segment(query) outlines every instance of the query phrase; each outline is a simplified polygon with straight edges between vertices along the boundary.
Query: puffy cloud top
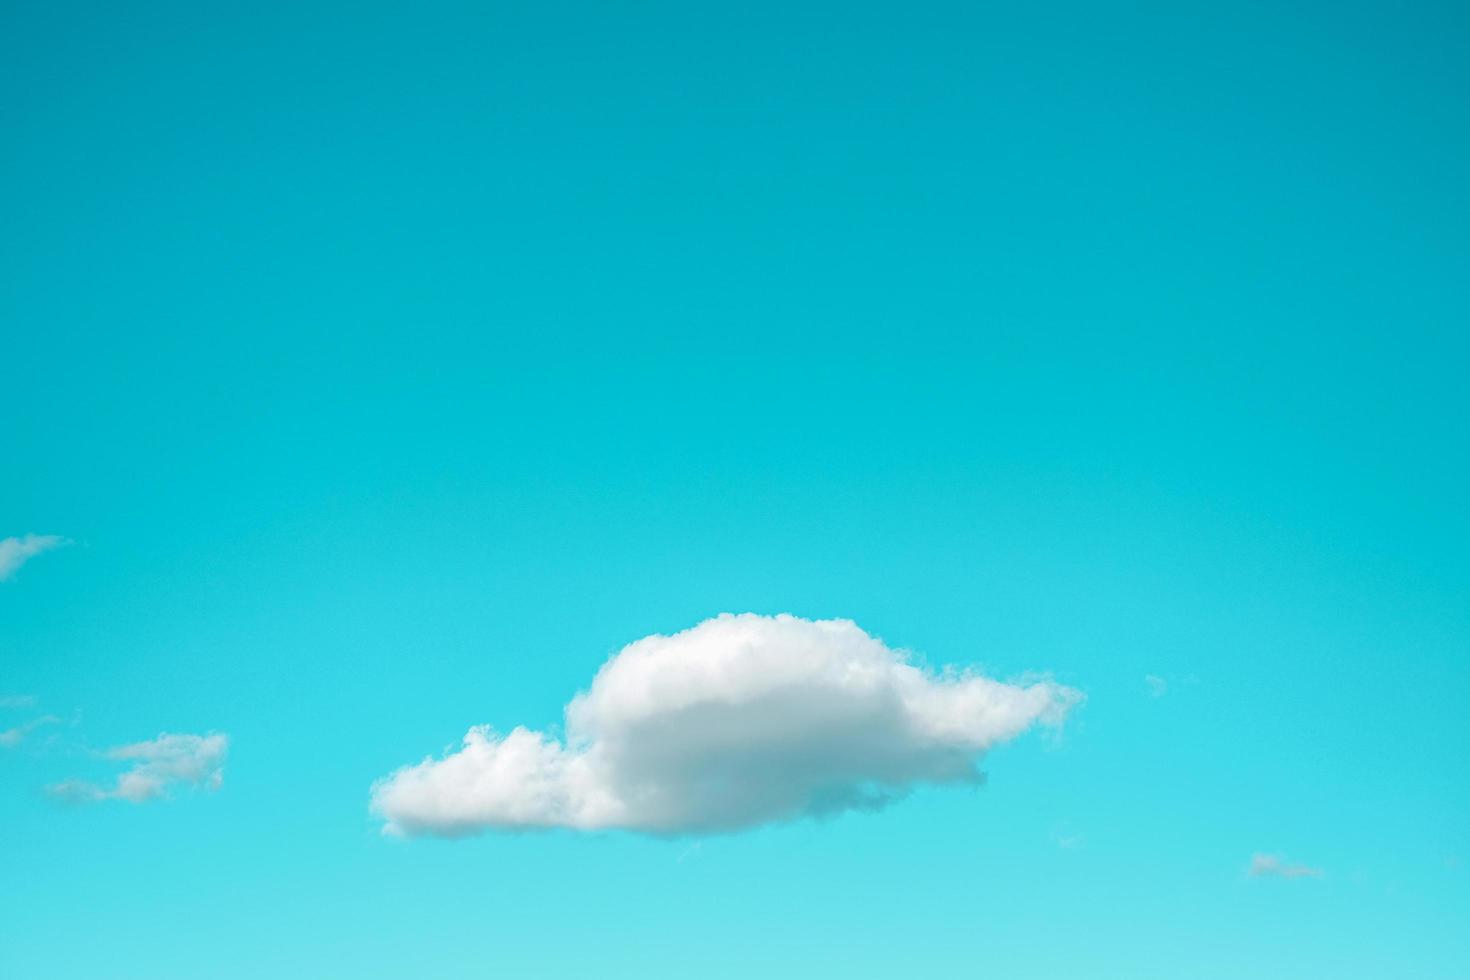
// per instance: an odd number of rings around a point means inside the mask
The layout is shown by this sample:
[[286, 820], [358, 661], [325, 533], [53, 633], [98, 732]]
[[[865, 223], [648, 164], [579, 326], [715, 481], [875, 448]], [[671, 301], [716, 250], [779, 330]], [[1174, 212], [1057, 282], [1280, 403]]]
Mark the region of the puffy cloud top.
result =
[[885, 805], [917, 784], [977, 783], [981, 753], [1038, 723], [1056, 725], [1082, 695], [1049, 681], [1009, 685], [966, 671], [928, 672], [847, 620], [810, 621], [787, 615], [725, 614], [672, 636], [653, 635], [630, 644], [613, 656], [566, 709], [566, 742], [519, 726], [503, 737], [484, 727], [472, 728], [454, 753], [402, 768], [373, 785], [372, 807], [393, 834], [457, 836], [486, 829], [615, 828], [663, 834], [730, 830], [814, 814]]

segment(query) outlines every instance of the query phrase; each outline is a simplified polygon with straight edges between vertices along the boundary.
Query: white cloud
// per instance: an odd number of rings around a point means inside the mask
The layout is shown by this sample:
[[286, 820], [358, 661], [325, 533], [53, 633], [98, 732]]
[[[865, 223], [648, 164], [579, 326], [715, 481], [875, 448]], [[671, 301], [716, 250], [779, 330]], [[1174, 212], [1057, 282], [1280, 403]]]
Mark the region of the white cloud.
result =
[[1082, 845], [1084, 841], [1084, 835], [1069, 826], [1054, 827], [1052, 834], [1052, 840], [1060, 849], [1069, 850], [1074, 849]]
[[1168, 682], [1165, 678], [1155, 675], [1150, 674], [1145, 676], [1144, 681], [1151, 697], [1156, 698], [1163, 697], [1167, 692], [1169, 688]]
[[56, 723], [61, 720], [53, 715], [45, 715], [18, 726], [0, 732], [0, 747], [7, 748], [18, 746], [34, 729], [49, 724]]
[[1261, 853], [1257, 852], [1252, 857], [1246, 873], [1251, 877], [1265, 877], [1270, 876], [1287, 878], [1320, 877], [1323, 873], [1320, 869], [1297, 863], [1288, 863], [1279, 855]]
[[33, 695], [0, 695], [0, 709], [12, 709], [33, 707], [38, 703], [38, 699]]
[[68, 543], [66, 539], [55, 535], [44, 535], [29, 534], [19, 537], [8, 537], [0, 540], [0, 581], [4, 581], [12, 577], [21, 566], [35, 556]]
[[503, 737], [487, 727], [471, 728], [456, 752], [399, 769], [372, 786], [371, 807], [392, 834], [458, 836], [488, 829], [615, 828], [662, 834], [731, 830], [821, 813], [881, 807], [919, 784], [977, 784], [983, 779], [976, 763], [985, 751], [1039, 723], [1057, 726], [1082, 694], [1046, 680], [1008, 685], [965, 670], [925, 671], [849, 621], [724, 614], [673, 636], [652, 635], [626, 646], [603, 665], [589, 688], [566, 705], [566, 741], [519, 726]]
[[120, 774], [111, 788], [80, 780], [69, 780], [47, 788], [52, 795], [73, 802], [93, 802], [111, 799], [120, 799], [138, 803], [165, 796], [173, 784], [184, 784], [216, 790], [221, 785], [223, 765], [228, 751], [228, 737], [223, 734], [196, 735], [163, 733], [153, 740], [112, 748], [104, 754], [109, 759], [134, 762], [133, 767]]

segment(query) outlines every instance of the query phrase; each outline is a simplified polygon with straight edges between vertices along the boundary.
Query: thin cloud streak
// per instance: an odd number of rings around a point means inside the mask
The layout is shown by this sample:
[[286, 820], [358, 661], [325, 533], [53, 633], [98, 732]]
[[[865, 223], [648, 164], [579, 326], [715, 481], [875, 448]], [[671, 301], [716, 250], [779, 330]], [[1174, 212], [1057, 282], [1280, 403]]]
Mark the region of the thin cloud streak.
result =
[[13, 577], [22, 565], [38, 555], [70, 543], [67, 539], [56, 535], [46, 535], [29, 534], [22, 536], [14, 536], [0, 539], [0, 581], [6, 581]]
[[1289, 863], [1280, 855], [1257, 852], [1253, 855], [1247, 869], [1247, 875], [1254, 878], [1265, 877], [1277, 877], [1289, 879], [1312, 877], [1320, 877], [1324, 874], [1321, 869], [1298, 863]]
[[218, 790], [222, 783], [223, 768], [229, 745], [228, 736], [218, 733], [204, 735], [164, 733], [152, 740], [116, 747], [105, 752], [106, 759], [134, 762], [133, 767], [119, 775], [111, 788], [76, 778], [47, 787], [47, 793], [65, 802], [84, 803], [118, 800], [139, 803], [166, 797], [172, 786], [183, 785]]
[[25, 723], [0, 732], [0, 747], [7, 748], [12, 748], [21, 744], [30, 733], [41, 726], [60, 722], [61, 719], [53, 715], [45, 715]]

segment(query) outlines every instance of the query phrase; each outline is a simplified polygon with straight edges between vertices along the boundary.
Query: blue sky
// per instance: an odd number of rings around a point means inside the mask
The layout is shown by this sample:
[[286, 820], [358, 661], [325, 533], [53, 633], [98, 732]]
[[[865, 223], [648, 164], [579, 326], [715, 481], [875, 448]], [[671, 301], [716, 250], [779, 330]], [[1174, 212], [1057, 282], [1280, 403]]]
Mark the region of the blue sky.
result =
[[[0, 258], [0, 540], [0, 709], [0, 747], [0, 975], [28, 977], [892, 976], [893, 972], [1017, 977], [1462, 977], [1470, 973], [1469, 509], [1470, 306], [1466, 17], [1450, 4], [1014, 5], [168, 5], [132, 8], [12, 3], [0, 18], [4, 86]], [[969, 666], [1004, 681], [1041, 677], [1085, 697], [1059, 728], [1034, 727], [983, 755], [984, 786], [921, 786], [885, 809], [666, 838], [605, 827], [394, 838], [369, 806], [375, 780], [456, 747], [472, 725], [561, 733], [563, 707], [625, 643], [689, 628], [722, 612], [848, 620], [923, 664]], [[200, 742], [155, 742], [160, 735], [228, 737], [227, 758]], [[19, 561], [26, 534], [60, 539]]]

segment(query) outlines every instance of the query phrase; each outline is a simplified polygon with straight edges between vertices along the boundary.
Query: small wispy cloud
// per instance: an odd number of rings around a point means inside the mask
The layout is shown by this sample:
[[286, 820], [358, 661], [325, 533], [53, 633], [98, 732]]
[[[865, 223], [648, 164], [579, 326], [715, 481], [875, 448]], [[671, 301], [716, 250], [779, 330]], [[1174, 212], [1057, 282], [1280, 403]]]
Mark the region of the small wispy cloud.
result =
[[35, 695], [0, 695], [0, 709], [15, 709], [33, 707], [39, 702]]
[[46, 535], [29, 534], [22, 536], [14, 536], [0, 539], [0, 581], [8, 580], [31, 558], [69, 543], [67, 539], [56, 535]]
[[122, 761], [133, 761], [133, 767], [120, 774], [111, 788], [83, 780], [69, 780], [47, 787], [49, 795], [70, 802], [84, 803], [116, 799], [139, 803], [167, 796], [170, 787], [179, 784], [216, 790], [221, 786], [223, 766], [228, 750], [228, 736], [218, 733], [204, 735], [163, 733], [153, 740], [116, 747], [104, 753], [106, 758]]
[[1053, 843], [1059, 848], [1065, 850], [1072, 850], [1082, 845], [1085, 839], [1083, 834], [1075, 827], [1066, 821], [1053, 826], [1050, 836]]
[[35, 729], [48, 724], [58, 723], [61, 719], [53, 715], [45, 715], [25, 723], [0, 732], [0, 748], [12, 748], [19, 745]]
[[1144, 677], [1144, 682], [1148, 690], [1149, 696], [1156, 699], [1162, 697], [1169, 691], [1169, 684], [1167, 679], [1157, 675], [1149, 674]]
[[1278, 877], [1290, 879], [1309, 877], [1321, 877], [1323, 873], [1321, 869], [1298, 863], [1289, 863], [1280, 855], [1261, 853], [1254, 853], [1247, 868], [1247, 876], [1252, 877]]

